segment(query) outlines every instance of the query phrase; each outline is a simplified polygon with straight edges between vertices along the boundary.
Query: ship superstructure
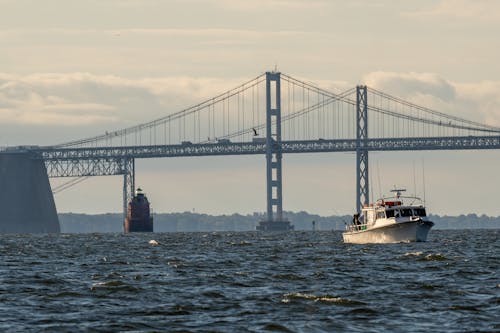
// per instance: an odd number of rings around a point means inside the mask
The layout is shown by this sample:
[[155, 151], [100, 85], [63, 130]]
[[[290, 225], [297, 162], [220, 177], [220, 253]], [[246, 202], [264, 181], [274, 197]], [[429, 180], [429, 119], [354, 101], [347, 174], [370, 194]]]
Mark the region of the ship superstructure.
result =
[[[361, 214], [354, 214], [352, 223], [347, 226], [343, 236], [344, 242], [349, 243], [386, 243], [409, 242], [417, 242], [426, 241], [428, 233], [434, 223], [428, 220], [425, 207], [420, 199], [416, 197], [402, 197], [401, 194], [406, 189], [394, 189], [395, 197], [379, 199], [376, 203], [364, 206], [362, 210]], [[411, 203], [408, 204], [403, 203], [403, 198]]]

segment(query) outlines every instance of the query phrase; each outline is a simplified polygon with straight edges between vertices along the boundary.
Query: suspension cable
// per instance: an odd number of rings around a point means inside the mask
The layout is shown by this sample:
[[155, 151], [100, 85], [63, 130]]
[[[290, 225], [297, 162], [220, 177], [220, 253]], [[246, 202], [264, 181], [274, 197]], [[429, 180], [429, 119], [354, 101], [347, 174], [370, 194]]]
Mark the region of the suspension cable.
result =
[[53, 194], [57, 194], [78, 184], [90, 178], [90, 176], [82, 176], [84, 177], [80, 177], [72, 179], [68, 181], [53, 188], [52, 192]]

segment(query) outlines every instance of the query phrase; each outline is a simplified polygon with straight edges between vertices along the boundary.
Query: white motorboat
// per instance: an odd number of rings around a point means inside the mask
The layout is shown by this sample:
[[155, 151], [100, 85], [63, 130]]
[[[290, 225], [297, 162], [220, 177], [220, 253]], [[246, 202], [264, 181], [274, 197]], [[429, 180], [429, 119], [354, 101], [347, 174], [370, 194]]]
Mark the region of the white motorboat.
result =
[[[362, 208], [361, 214], [354, 214], [352, 223], [346, 226], [346, 230], [343, 234], [343, 239], [345, 243], [355, 243], [359, 244], [370, 243], [388, 243], [411, 242], [423, 242], [427, 240], [428, 233], [434, 223], [428, 220], [422, 200], [416, 197], [404, 197], [400, 195], [406, 189], [395, 189], [390, 192], [395, 192], [395, 197], [379, 199], [376, 203], [368, 205]], [[408, 204], [403, 203], [403, 199], [410, 203]]]

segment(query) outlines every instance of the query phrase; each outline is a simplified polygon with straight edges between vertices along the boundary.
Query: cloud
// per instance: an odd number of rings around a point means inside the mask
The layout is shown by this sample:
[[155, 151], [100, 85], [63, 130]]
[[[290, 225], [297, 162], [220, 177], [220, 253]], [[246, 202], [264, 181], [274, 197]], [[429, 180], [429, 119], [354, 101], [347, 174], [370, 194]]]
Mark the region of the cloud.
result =
[[463, 108], [467, 108], [469, 113], [473, 116], [477, 116], [482, 117], [486, 123], [491, 125], [500, 126], [500, 81], [483, 81], [478, 83], [472, 83], [462, 84], [456, 83], [457, 94], [459, 98], [458, 102], [461, 103]]
[[378, 71], [370, 73], [364, 77], [363, 81], [369, 86], [374, 87], [378, 87], [384, 91], [391, 91], [391, 94], [402, 97], [417, 94], [434, 96], [444, 101], [449, 101], [455, 99], [455, 88], [443, 78], [436, 74], [430, 73], [419, 73], [411, 72], [407, 73], [389, 72]]
[[323, 8], [329, 5], [329, 1], [321, 0], [312, 0], [308, 1], [298, 0], [255, 0], [251, 1], [241, 0], [212, 0], [213, 5], [222, 7], [225, 9], [229, 9], [241, 11], [256, 10], [256, 11], [271, 10], [269, 9], [276, 10], [292, 9], [296, 10], [311, 9], [315, 9]]
[[423, 18], [444, 18], [469, 19], [480, 22], [481, 21], [496, 21], [500, 19], [500, 2], [493, 0], [476, 0], [472, 1], [466, 0], [442, 0], [430, 8], [418, 11], [404, 13], [403, 15], [408, 17]]
[[437, 74], [429, 73], [420, 73], [410, 72], [406, 73], [388, 72], [377, 71], [370, 73], [365, 76], [363, 81], [369, 86], [376, 89], [412, 102], [418, 105], [424, 106], [438, 111], [463, 117], [467, 119], [494, 126], [500, 126], [500, 81], [484, 81], [473, 83], [460, 83], [451, 81], [444, 78]]
[[33, 29], [27, 28], [5, 29], [0, 31], [0, 40], [6, 43], [10, 42], [14, 44], [29, 38], [35, 39], [34, 42], [45, 41], [52, 41], [69, 42], [73, 39], [79, 43], [85, 43], [85, 40], [92, 38], [95, 44], [112, 39], [115, 44], [122, 40], [130, 43], [130, 38], [150, 38], [158, 44], [158, 37], [167, 38], [191, 38], [217, 40], [223, 38], [231, 40], [257, 40], [265, 39], [272, 40], [276, 38], [283, 38], [287, 37], [292, 38], [302, 37], [310, 33], [302, 30], [280, 29], [275, 30], [263, 29], [244, 29], [222, 28], [147, 28], [135, 27], [133, 28], [109, 29], [86, 29], [64, 28], [47, 28], [43, 29], [39, 28]]
[[124, 35], [129, 34], [141, 35], [162, 36], [193, 37], [198, 37], [202, 38], [213, 37], [242, 38], [246, 39], [250, 38], [254, 39], [263, 38], [270, 38], [288, 36], [294, 37], [300, 34], [306, 34], [302, 31], [284, 30], [271, 31], [267, 30], [235, 29], [215, 28], [191, 29], [193, 28], [165, 28], [161, 29], [147, 28], [129, 28], [131, 29], [106, 30], [107, 33], [114, 35], [123, 33]]
[[97, 103], [88, 98], [84, 98], [81, 93], [68, 93], [71, 86], [75, 87], [76, 77], [69, 81], [68, 77], [58, 77], [53, 74], [18, 77], [11, 75], [0, 74], [0, 119], [3, 124], [30, 124], [34, 125], [57, 124], [61, 126], [74, 126], [89, 125], [101, 122], [113, 122], [115, 115], [113, 115], [114, 107], [105, 103]]
[[177, 77], [132, 79], [108, 75], [97, 75], [86, 73], [41, 73], [22, 76], [0, 73], [0, 119], [3, 124], [31, 124], [42, 125], [75, 126], [102, 124], [133, 124], [143, 122], [178, 111], [227, 90], [246, 80], [242, 79], [232, 79]]
[[[0, 74], [0, 130], [5, 132], [10, 131], [9, 137], [12, 142], [27, 140], [33, 135], [32, 141], [38, 141], [34, 134], [26, 133], [26, 126], [37, 127], [41, 133], [43, 127], [52, 129], [43, 136], [46, 143], [51, 144], [100, 134], [144, 123], [179, 111], [231, 89], [248, 80], [248, 78], [191, 77], [187, 76], [132, 78], [110, 75], [100, 75], [77, 72], [73, 73], [40, 73], [28, 75]], [[390, 94], [436, 110], [491, 125], [500, 126], [500, 82], [488, 81], [473, 83], [457, 83], [432, 73], [403, 73], [378, 71], [367, 74], [364, 79], [365, 83], [372, 87]], [[318, 87], [337, 93], [355, 86], [349, 82], [307, 79], [300, 79], [307, 82], [314, 81]], [[172, 129], [172, 139], [178, 139], [182, 130], [175, 123]], [[198, 139], [221, 135], [211, 130], [210, 134], [198, 133]], [[246, 117], [246, 122], [255, 120], [251, 117]]]

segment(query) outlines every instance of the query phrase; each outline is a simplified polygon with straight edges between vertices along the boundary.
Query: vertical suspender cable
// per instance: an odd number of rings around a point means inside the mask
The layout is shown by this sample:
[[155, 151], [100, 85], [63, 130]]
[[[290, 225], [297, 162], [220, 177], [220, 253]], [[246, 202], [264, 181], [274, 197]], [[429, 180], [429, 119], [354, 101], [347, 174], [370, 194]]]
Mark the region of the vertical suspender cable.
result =
[[222, 102], [222, 122], [223, 136], [226, 136], [226, 109], [225, 105], [226, 105], [225, 99], [223, 99]]
[[240, 131], [241, 138], [244, 142], [244, 138], [245, 120], [245, 99], [244, 92], [242, 91], [240, 92], [239, 93], [240, 97], [241, 109], [241, 119], [240, 117], [241, 122]]
[[216, 127], [216, 117], [215, 115], [216, 111], [215, 107], [215, 103], [216, 102], [212, 101], [212, 123], [213, 129], [212, 134], [213, 132], [214, 140], [218, 139], [217, 138]]
[[252, 125], [250, 125], [254, 128], [256, 127], [255, 118], [255, 86], [252, 86], [251, 104], [252, 112]]
[[238, 106], [237, 108], [238, 114], [237, 121], [238, 127], [237, 125], [237, 130], [238, 134], [240, 131], [240, 95], [238, 92], [237, 98], [237, 102]]

